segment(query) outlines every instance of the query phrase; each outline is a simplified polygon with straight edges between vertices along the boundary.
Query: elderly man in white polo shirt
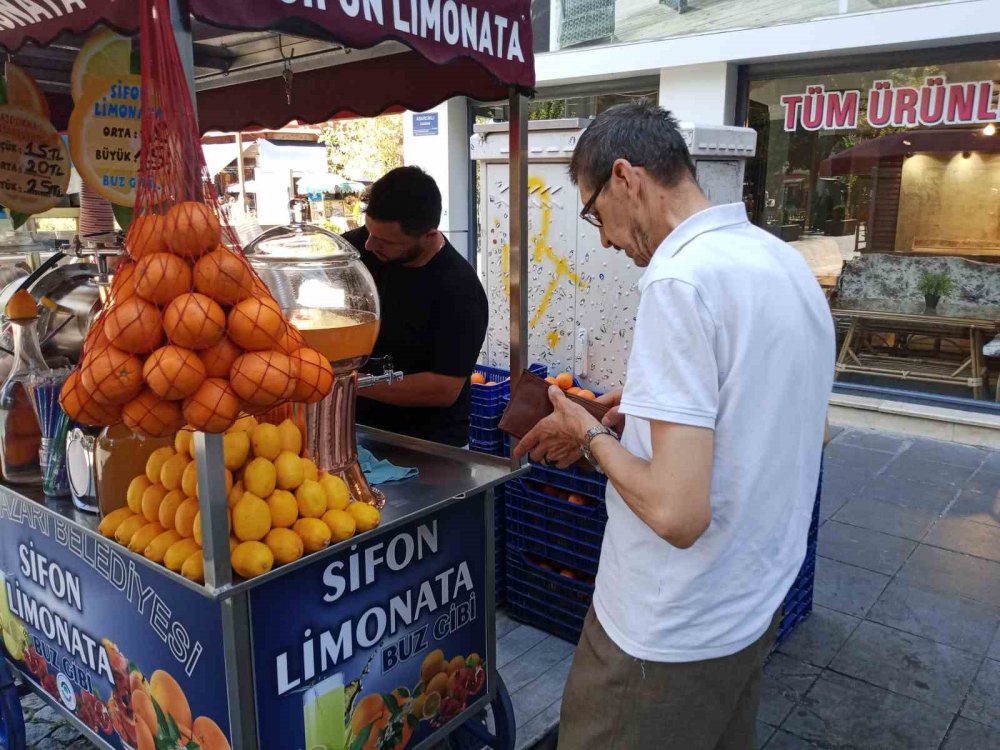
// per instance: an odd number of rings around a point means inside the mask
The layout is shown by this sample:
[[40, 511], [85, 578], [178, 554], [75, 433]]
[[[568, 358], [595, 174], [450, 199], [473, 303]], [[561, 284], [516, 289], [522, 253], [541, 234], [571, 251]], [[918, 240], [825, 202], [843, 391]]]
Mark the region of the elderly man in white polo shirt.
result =
[[[554, 412], [520, 442], [516, 453], [565, 467], [583, 455], [608, 476], [607, 524], [594, 596], [563, 698], [559, 738], [560, 750], [628, 749], [730, 750], [753, 748], [762, 663], [772, 645], [782, 602], [803, 560], [820, 466], [826, 411], [834, 371], [835, 330], [824, 296], [802, 257], [785, 243], [749, 223], [743, 204], [712, 206], [695, 182], [693, 165], [673, 117], [660, 108], [644, 103], [621, 105], [599, 115], [580, 139], [569, 170], [585, 204], [581, 216], [600, 229], [603, 246], [620, 250], [646, 271], [639, 284], [640, 301], [624, 390], [604, 397], [613, 408], [602, 426], [553, 387]], [[620, 443], [608, 426], [624, 427]]]

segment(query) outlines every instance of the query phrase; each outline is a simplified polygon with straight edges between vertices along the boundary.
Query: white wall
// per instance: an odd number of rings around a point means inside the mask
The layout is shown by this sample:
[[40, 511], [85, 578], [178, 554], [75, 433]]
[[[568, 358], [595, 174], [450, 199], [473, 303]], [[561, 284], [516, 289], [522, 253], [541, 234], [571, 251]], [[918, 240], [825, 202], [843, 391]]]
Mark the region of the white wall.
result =
[[668, 68], [660, 71], [659, 104], [674, 113], [679, 120], [703, 124], [734, 125], [735, 105], [737, 83], [736, 66], [725, 62], [703, 64]]
[[469, 139], [466, 98], [456, 97], [429, 111], [438, 114], [438, 135], [413, 135], [413, 113], [407, 112], [404, 116], [404, 164], [421, 167], [435, 179], [441, 191], [443, 208], [440, 228], [460, 253], [466, 256], [469, 242], [468, 210], [469, 192], [468, 178], [469, 162]]

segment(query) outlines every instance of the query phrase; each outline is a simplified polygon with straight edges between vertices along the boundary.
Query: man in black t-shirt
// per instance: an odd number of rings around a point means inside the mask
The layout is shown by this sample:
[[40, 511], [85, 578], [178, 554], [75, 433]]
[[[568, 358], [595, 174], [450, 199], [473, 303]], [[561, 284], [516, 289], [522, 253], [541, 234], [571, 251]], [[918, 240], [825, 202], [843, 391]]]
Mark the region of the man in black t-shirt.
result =
[[432, 178], [417, 167], [403, 167], [391, 171], [371, 186], [364, 227], [343, 234], [360, 252], [378, 287], [381, 309], [381, 325], [373, 356], [391, 355], [395, 368], [406, 373], [403, 381], [390, 385], [381, 384], [358, 392], [357, 421], [361, 424], [460, 447], [469, 443], [470, 378], [484, 342], [488, 321], [488, 301], [476, 272], [438, 230], [442, 204], [440, 191]]

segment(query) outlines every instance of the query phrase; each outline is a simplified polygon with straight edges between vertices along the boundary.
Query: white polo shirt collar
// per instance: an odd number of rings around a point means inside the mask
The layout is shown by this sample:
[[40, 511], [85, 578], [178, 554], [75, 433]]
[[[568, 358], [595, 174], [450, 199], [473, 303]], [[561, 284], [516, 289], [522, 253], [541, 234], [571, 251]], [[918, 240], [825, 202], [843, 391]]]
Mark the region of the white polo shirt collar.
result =
[[654, 253], [652, 260], [637, 284], [641, 293], [656, 278], [659, 265], [675, 256], [683, 247], [697, 237], [708, 232], [749, 223], [744, 203], [733, 203], [709, 207], [687, 218], [668, 235]]

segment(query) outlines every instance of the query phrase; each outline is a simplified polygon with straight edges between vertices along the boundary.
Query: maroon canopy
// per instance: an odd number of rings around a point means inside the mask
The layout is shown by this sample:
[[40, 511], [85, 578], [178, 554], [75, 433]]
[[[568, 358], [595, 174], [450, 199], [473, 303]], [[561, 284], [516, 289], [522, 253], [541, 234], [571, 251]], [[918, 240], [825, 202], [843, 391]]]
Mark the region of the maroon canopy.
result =
[[825, 177], [849, 175], [866, 174], [883, 159], [896, 158], [916, 153], [949, 153], [971, 151], [1000, 152], [1000, 137], [984, 134], [982, 127], [971, 128], [932, 129], [897, 132], [862, 141], [849, 148], [832, 155], [820, 163], [820, 175]]

